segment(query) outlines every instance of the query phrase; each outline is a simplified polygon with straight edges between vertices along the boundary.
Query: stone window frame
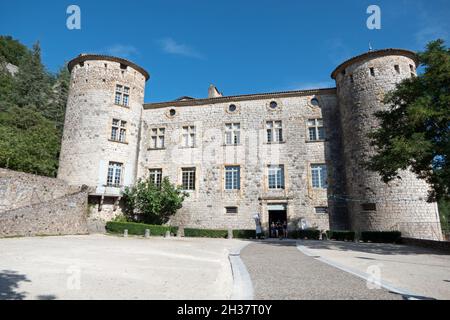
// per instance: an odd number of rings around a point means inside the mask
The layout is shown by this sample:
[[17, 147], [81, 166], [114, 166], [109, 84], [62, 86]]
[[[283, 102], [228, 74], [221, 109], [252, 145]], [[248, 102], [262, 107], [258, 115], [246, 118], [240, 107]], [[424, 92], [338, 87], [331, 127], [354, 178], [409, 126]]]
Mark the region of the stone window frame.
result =
[[316, 206], [314, 209], [314, 213], [317, 215], [323, 216], [324, 215], [328, 215], [329, 213], [329, 207], [325, 206]]
[[[310, 163], [309, 165], [310, 181], [310, 185], [313, 190], [326, 190], [329, 188], [328, 177], [328, 167], [326, 163], [322, 162], [313, 163]], [[323, 173], [321, 172], [320, 173], [318, 177], [319, 179], [319, 186], [314, 186], [314, 179], [315, 181], [314, 174], [314, 167], [321, 167], [320, 171], [322, 171], [324, 166], [325, 170], [325, 183], [322, 182]]]
[[[166, 138], [167, 128], [164, 126], [160, 126], [156, 127], [152, 127], [149, 132], [150, 136], [149, 142], [150, 144], [148, 150], [162, 150], [166, 149]], [[160, 139], [162, 136], [162, 144], [160, 143]], [[153, 143], [153, 139], [155, 139], [155, 144]], [[156, 134], [154, 134], [154, 133], [156, 129]]]
[[163, 179], [163, 168], [149, 168], [148, 171], [149, 175], [148, 177], [149, 181], [151, 181], [159, 188], [161, 188], [161, 184]]
[[[274, 119], [269, 119], [264, 121], [264, 132], [265, 138], [264, 140], [266, 144], [281, 144], [286, 143], [285, 135], [284, 134], [285, 132], [284, 123], [282, 120]], [[275, 141], [273, 137], [276, 137], [275, 130], [278, 129], [279, 131], [278, 136], [281, 136], [280, 140]], [[276, 129], [275, 125], [277, 122], [281, 123], [281, 126], [277, 128]], [[272, 141], [269, 141], [269, 130], [271, 130], [271, 136]], [[272, 127], [268, 128], [268, 123], [273, 123]]]
[[[182, 190], [189, 193], [193, 193], [198, 192], [199, 182], [199, 170], [197, 166], [193, 165], [185, 165], [179, 168], [179, 185], [181, 186]], [[194, 182], [193, 180], [194, 185], [194, 189], [186, 189], [184, 188], [183, 177], [183, 173], [189, 169], [193, 169], [194, 173]]]
[[[271, 112], [275, 112], [280, 111], [282, 110], [284, 105], [282, 103], [280, 99], [269, 99], [265, 104], [266, 109]], [[272, 108], [271, 105], [274, 101], [277, 105], [277, 107], [276, 108]]]
[[[322, 117], [311, 117], [307, 119], [306, 120], [306, 130], [307, 142], [322, 142], [326, 141], [326, 134], [325, 130], [324, 121]], [[311, 129], [314, 129], [316, 139], [311, 139]], [[321, 128], [323, 133], [322, 135], [322, 139], [320, 139], [320, 135], [321, 129], [320, 131]], [[323, 121], [321, 125], [320, 126], [319, 121]], [[311, 121], [314, 121], [314, 124], [311, 124]]]
[[[175, 118], [178, 114], [178, 109], [174, 107], [170, 107], [166, 110], [165, 114], [167, 118], [171, 119]], [[171, 113], [172, 109], [174, 112], [174, 113], [172, 116]]]
[[[123, 84], [121, 83], [117, 83], [115, 84], [114, 93], [114, 104], [125, 108], [130, 108], [131, 96], [131, 87]], [[127, 97], [126, 99], [125, 101], [125, 97]]]
[[[241, 106], [240, 104], [235, 102], [232, 102], [225, 105], [225, 112], [232, 115], [239, 114], [240, 114], [241, 110]], [[231, 105], [235, 105], [236, 109], [237, 110], [233, 111], [229, 110], [229, 109]]]
[[[266, 180], [267, 190], [272, 191], [277, 191], [286, 190], [286, 175], [287, 177], [286, 170], [286, 166], [283, 164], [269, 164], [266, 166], [267, 178]], [[281, 179], [282, 185], [281, 183], [279, 188], [278, 185], [277, 181], [275, 181], [276, 185], [276, 187], [275, 188], [271, 188], [271, 184], [270, 179], [271, 174], [270, 171], [276, 168], [282, 168], [281, 172], [282, 174]]]
[[[117, 143], [128, 144], [128, 121], [125, 121], [121, 119], [118, 118], [120, 117], [112, 117], [110, 122], [109, 141]], [[114, 128], [118, 129], [118, 136], [117, 134], [115, 139], [113, 133]], [[124, 136], [123, 142], [120, 137], [122, 132], [124, 132], [125, 138]], [[115, 126], [114, 122], [115, 120], [119, 122]]]
[[[322, 99], [318, 96], [314, 95], [307, 98], [307, 105], [310, 107], [314, 109], [322, 109]], [[317, 100], [318, 101], [318, 105], [316, 105], [312, 103], [313, 100]]]
[[[198, 146], [197, 140], [198, 142], [198, 126], [195, 124], [183, 124], [181, 127], [181, 133], [180, 137], [181, 139], [180, 144], [182, 149], [183, 148], [190, 149], [199, 147]], [[186, 127], [188, 130], [186, 134], [185, 132]], [[193, 128], [193, 131], [190, 130]]]
[[[227, 164], [223, 165], [223, 190], [226, 192], [240, 192], [240, 191], [242, 187], [242, 170], [241, 165], [237, 164]], [[238, 169], [237, 174], [238, 174], [237, 181], [237, 187], [235, 186], [233, 181], [232, 184], [231, 188], [227, 188], [227, 169], [229, 169], [230, 168], [236, 168]], [[234, 182], [234, 178], [232, 178], [233, 180]]]
[[[124, 176], [124, 163], [116, 161], [109, 161], [108, 164], [107, 172], [106, 187], [113, 187], [118, 188], [122, 186], [122, 184]], [[117, 178], [117, 176], [118, 171], [119, 172], [119, 176]], [[120, 170], [117, 169], [119, 168]]]
[[[241, 137], [242, 129], [241, 122], [240, 122], [229, 121], [225, 122], [223, 126], [224, 130], [224, 146], [237, 146], [241, 145]], [[228, 143], [227, 138], [228, 133], [229, 135], [230, 133], [231, 137], [232, 143]], [[234, 129], [237, 124], [239, 127], [238, 129]], [[231, 130], [226, 127], [228, 126], [231, 125]], [[237, 141], [236, 143], [236, 139], [237, 137]]]
[[[229, 205], [231, 206], [226, 206], [224, 207], [225, 215], [230, 216], [238, 215], [239, 213], [239, 207], [237, 206]], [[236, 209], [235, 212], [228, 212], [229, 209], [234, 209], [232, 210]]]

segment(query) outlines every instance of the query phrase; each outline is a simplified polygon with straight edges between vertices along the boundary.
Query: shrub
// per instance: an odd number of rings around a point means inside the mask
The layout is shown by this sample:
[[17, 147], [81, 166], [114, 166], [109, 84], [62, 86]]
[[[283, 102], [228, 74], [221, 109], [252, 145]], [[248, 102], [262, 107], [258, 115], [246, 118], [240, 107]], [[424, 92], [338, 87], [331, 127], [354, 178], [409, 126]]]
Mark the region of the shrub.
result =
[[319, 240], [320, 238], [320, 234], [321, 234], [320, 230], [312, 229], [308, 229], [304, 230], [298, 230], [289, 232], [290, 237], [296, 239], [300, 239]]
[[384, 243], [399, 243], [401, 240], [401, 232], [399, 231], [364, 231], [362, 232], [361, 233], [361, 240], [365, 242]]
[[244, 239], [256, 238], [256, 230], [233, 230], [233, 238]]
[[178, 229], [177, 227], [157, 225], [151, 225], [139, 223], [127, 222], [115, 222], [111, 221], [106, 223], [106, 230], [111, 233], [123, 233], [126, 228], [130, 235], [144, 235], [146, 229], [149, 229], [151, 236], [161, 236], [165, 235], [167, 231], [169, 231], [174, 234], [176, 234]]
[[177, 210], [181, 208], [184, 200], [188, 195], [186, 192], [182, 191], [180, 187], [177, 187], [170, 182], [168, 177], [164, 177], [160, 186], [155, 185], [151, 180], [139, 180], [132, 188], [126, 187], [123, 195], [125, 207], [125, 211], [128, 216], [134, 216], [139, 217], [146, 223], [157, 225], [161, 225], [167, 223], [171, 216], [175, 214]]
[[216, 238], [227, 238], [228, 234], [228, 230], [220, 230], [202, 229], [186, 228], [185, 227], [184, 232], [185, 237], [195, 237]]
[[331, 231], [327, 231], [327, 235], [328, 239], [332, 240], [341, 241], [354, 241], [355, 239], [355, 232], [353, 231], [347, 231], [329, 230]]

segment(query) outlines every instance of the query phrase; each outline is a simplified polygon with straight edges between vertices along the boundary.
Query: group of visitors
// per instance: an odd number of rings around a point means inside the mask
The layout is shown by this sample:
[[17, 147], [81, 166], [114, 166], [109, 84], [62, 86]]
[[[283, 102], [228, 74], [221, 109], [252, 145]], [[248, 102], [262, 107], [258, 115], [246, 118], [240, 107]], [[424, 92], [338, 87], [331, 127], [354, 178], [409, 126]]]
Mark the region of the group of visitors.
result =
[[286, 221], [282, 222], [278, 220], [277, 222], [272, 221], [270, 228], [271, 237], [274, 238], [279, 238], [280, 240], [288, 237], [287, 223]]

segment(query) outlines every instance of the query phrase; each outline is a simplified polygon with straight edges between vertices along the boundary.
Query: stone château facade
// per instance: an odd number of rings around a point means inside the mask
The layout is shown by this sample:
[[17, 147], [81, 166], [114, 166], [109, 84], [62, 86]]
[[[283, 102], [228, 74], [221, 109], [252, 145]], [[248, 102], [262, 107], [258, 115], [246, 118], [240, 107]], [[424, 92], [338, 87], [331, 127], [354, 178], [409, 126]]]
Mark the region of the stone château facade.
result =
[[336, 88], [229, 96], [223, 96], [214, 86], [210, 86], [207, 99], [197, 99], [186, 97], [163, 103], [144, 103], [145, 84], [150, 75], [143, 69], [128, 60], [100, 55], [81, 55], [70, 62], [71, 80], [58, 177], [73, 185], [86, 185], [91, 187], [90, 199], [94, 214], [108, 220], [120, 212], [120, 196], [123, 186], [131, 185], [140, 178], [149, 178], [158, 184], [164, 175], [183, 187], [191, 195], [170, 223], [186, 227], [255, 229], [254, 215], [259, 214], [265, 231], [271, 221], [288, 220], [289, 228], [314, 227], [326, 230], [352, 229], [357, 231], [400, 230], [407, 236], [440, 240], [441, 236], [437, 204], [426, 202], [428, 186], [409, 172], [401, 172], [402, 179], [384, 185], [377, 174], [366, 170], [363, 162], [372, 151], [366, 134], [378, 125], [373, 112], [385, 108], [382, 99], [400, 80], [416, 75], [417, 56], [412, 52], [399, 49], [387, 49], [366, 53], [344, 62], [332, 74]]

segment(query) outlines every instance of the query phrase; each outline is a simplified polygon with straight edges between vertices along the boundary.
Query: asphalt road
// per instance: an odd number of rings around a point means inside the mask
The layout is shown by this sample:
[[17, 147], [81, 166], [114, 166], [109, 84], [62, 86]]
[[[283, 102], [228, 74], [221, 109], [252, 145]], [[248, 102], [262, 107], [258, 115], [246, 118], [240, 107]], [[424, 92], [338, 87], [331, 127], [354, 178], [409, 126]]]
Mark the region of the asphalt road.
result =
[[295, 243], [279, 241], [281, 242], [263, 242], [251, 244], [242, 250], [241, 257], [248, 270], [253, 284], [255, 299], [297, 300], [403, 300], [402, 296], [383, 289], [368, 289], [364, 280], [309, 257], [300, 252], [296, 247]]

